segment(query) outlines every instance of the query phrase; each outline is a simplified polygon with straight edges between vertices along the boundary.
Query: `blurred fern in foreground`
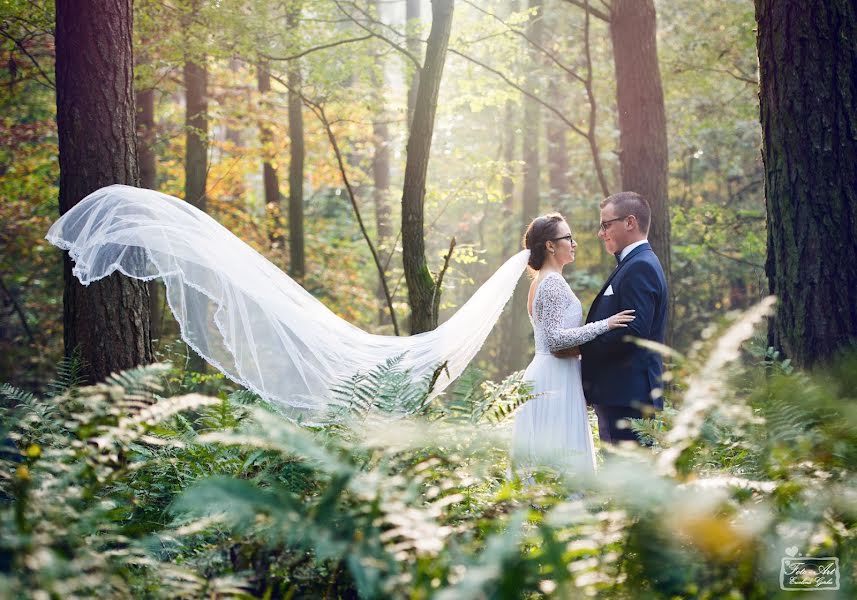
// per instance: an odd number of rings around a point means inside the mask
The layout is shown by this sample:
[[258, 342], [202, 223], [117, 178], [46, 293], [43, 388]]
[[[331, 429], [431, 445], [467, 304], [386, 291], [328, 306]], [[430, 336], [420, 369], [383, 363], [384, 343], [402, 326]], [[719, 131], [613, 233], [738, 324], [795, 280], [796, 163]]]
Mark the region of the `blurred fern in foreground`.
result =
[[[395, 359], [336, 388], [343, 407], [327, 427], [307, 428], [292, 424], [252, 394], [211, 378], [198, 384], [215, 388], [217, 398], [187, 393], [188, 378], [162, 364], [129, 371], [96, 386], [58, 385], [56, 396], [43, 399], [8, 386], [2, 388], [4, 450], [0, 456], [0, 594], [19, 596], [187, 597], [440, 598], [602, 597], [607, 598], [791, 598], [780, 586], [779, 570], [786, 548], [795, 547], [804, 555], [839, 557], [842, 599], [854, 596], [857, 439], [857, 356], [846, 357], [823, 373], [803, 374], [751, 341], [765, 306], [734, 320], [690, 357], [675, 357], [675, 393], [667, 411], [633, 425], [652, 447], [606, 448], [598, 477], [583, 479], [546, 470], [527, 485], [507, 477], [510, 416], [532, 396], [519, 373], [500, 383], [484, 382], [471, 370], [444, 394], [430, 400], [431, 381], [413, 387]], [[177, 394], [163, 398], [165, 380]]]

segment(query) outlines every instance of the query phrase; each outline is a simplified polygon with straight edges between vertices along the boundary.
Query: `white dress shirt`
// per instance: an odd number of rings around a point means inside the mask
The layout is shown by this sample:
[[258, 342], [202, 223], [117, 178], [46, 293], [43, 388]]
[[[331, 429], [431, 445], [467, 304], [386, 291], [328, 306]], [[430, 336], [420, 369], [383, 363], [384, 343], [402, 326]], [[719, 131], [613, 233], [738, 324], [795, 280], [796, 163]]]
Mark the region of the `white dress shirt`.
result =
[[625, 259], [630, 252], [637, 247], [643, 244], [648, 243], [648, 239], [644, 239], [630, 244], [623, 249], [620, 254], [620, 262]]

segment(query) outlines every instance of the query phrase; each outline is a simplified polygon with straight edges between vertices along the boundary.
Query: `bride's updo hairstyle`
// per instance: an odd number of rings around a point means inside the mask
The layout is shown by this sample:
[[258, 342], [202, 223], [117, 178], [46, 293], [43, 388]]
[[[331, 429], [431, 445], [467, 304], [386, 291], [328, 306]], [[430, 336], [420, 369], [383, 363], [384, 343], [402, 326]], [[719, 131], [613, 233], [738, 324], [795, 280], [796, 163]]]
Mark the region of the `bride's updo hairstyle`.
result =
[[564, 222], [564, 217], [558, 213], [548, 213], [534, 219], [527, 228], [523, 238], [522, 244], [524, 248], [531, 251], [528, 266], [535, 271], [540, 270], [544, 264], [547, 254], [546, 242], [557, 237], [559, 223]]

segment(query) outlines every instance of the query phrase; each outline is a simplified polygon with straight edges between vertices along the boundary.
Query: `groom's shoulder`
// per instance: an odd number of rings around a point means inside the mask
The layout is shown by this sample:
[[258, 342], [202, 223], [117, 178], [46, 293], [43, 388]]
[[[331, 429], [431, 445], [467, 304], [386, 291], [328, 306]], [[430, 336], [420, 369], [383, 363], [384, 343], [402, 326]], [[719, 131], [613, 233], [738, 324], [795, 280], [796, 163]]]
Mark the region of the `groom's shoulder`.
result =
[[632, 257], [628, 265], [628, 272], [633, 273], [646, 274], [644, 273], [663, 274], [663, 268], [657, 256], [651, 248], [647, 248]]

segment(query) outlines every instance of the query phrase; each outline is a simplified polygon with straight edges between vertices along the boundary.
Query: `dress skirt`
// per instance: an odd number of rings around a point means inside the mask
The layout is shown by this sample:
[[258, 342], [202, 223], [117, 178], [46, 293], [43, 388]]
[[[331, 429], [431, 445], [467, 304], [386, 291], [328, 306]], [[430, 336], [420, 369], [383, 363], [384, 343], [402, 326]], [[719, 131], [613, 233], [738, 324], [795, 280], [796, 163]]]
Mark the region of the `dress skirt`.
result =
[[595, 451], [581, 379], [581, 362], [579, 358], [558, 358], [549, 353], [537, 352], [525, 372], [524, 379], [529, 382], [536, 397], [528, 402], [517, 412], [513, 428], [512, 457], [515, 468], [525, 470], [546, 466], [566, 472], [570, 471], [581, 474], [595, 472]]

